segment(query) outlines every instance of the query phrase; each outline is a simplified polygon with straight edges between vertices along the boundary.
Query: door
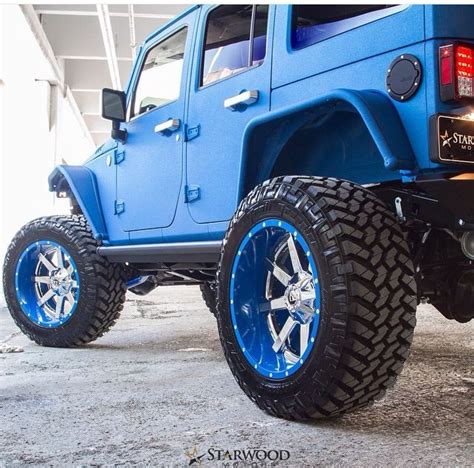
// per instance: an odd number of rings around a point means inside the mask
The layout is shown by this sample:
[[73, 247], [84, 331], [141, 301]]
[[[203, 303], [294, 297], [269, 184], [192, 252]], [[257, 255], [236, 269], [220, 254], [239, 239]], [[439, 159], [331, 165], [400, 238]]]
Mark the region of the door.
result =
[[183, 124], [186, 95], [186, 80], [192, 47], [193, 26], [196, 14], [195, 9], [144, 47], [144, 51], [140, 54], [139, 73], [130, 88], [132, 95], [129, 100], [128, 121], [124, 126], [127, 133], [126, 142], [117, 150], [117, 198], [115, 212], [124, 231], [129, 231], [167, 227], [173, 222], [182, 182], [183, 168], [183, 142], [179, 131]]
[[189, 212], [196, 223], [205, 223], [230, 220], [237, 206], [241, 159], [242, 142], [245, 128], [250, 121], [261, 114], [269, 111], [271, 58], [271, 40], [267, 40], [269, 19], [269, 5], [226, 5], [217, 7], [205, 6], [201, 15], [200, 27], [195, 55], [200, 61], [193, 68], [193, 85], [190, 90], [187, 122], [189, 131], [197, 127], [200, 132], [188, 133], [187, 154], [187, 180], [188, 190], [192, 197], [188, 197]]

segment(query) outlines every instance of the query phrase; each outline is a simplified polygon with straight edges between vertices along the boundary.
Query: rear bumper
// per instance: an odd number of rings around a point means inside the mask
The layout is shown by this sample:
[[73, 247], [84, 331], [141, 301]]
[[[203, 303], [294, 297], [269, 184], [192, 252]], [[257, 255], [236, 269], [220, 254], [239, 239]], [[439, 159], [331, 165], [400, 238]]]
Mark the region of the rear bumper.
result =
[[397, 205], [401, 208], [405, 220], [418, 220], [439, 228], [447, 228], [453, 230], [470, 231], [474, 230], [474, 172], [458, 176], [448, 175], [422, 179], [410, 184], [394, 186], [383, 186], [376, 191], [379, 197], [385, 201], [399, 215], [400, 208], [397, 209]]

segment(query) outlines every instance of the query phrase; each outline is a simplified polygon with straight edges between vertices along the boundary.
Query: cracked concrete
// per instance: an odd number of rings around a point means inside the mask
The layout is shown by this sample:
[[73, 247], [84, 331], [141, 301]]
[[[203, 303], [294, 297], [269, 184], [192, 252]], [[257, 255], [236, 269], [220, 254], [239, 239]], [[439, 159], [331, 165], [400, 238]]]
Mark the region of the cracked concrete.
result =
[[[107, 335], [96, 342], [80, 349], [56, 349], [39, 347], [19, 333], [5, 308], [0, 310], [0, 343], [23, 348], [24, 353], [0, 354], [0, 465], [37, 465], [144, 464], [166, 466], [183, 466], [189, 463], [184, 453], [195, 446], [201, 454], [209, 448], [236, 449], [260, 448], [289, 450], [291, 456], [285, 466], [343, 465], [352, 466], [474, 466], [472, 395], [474, 388], [472, 369], [474, 350], [472, 340], [473, 324], [462, 325], [445, 319], [429, 306], [420, 307], [413, 352], [395, 389], [374, 406], [332, 421], [299, 423], [275, 419], [261, 412], [238, 388], [223, 358], [214, 319], [206, 309], [196, 287], [169, 287], [159, 289], [144, 298], [131, 295], [120, 321]], [[216, 463], [204, 462], [207, 467]]]

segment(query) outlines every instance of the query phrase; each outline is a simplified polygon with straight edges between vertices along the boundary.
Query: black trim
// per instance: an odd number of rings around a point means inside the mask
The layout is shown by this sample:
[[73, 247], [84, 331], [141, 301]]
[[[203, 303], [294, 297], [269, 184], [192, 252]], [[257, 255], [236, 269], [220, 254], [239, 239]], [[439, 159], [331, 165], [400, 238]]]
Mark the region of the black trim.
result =
[[189, 262], [218, 263], [222, 241], [204, 241], [202, 242], [189, 242], [173, 243], [151, 244], [128, 245], [122, 246], [102, 246], [97, 249], [98, 254], [106, 257], [111, 261], [122, 263], [124, 262], [135, 263], [174, 263]]
[[400, 199], [404, 221], [420, 221], [438, 228], [447, 228], [461, 231], [474, 230], [474, 207], [471, 202], [474, 191], [474, 180], [451, 179], [448, 175], [430, 178], [418, 179], [414, 184], [396, 185], [384, 185], [377, 187], [373, 190], [393, 211], [397, 212], [395, 200]]

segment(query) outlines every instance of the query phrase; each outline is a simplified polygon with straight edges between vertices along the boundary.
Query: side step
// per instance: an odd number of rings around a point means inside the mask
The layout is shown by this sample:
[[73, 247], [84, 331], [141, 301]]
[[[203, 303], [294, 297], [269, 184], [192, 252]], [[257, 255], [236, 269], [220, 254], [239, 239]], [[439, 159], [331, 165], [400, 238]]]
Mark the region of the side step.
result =
[[108, 258], [111, 261], [119, 263], [129, 262], [136, 263], [218, 263], [222, 241], [203, 241], [201, 242], [182, 242], [174, 243], [144, 244], [113, 246], [102, 246], [97, 248], [97, 253]]

